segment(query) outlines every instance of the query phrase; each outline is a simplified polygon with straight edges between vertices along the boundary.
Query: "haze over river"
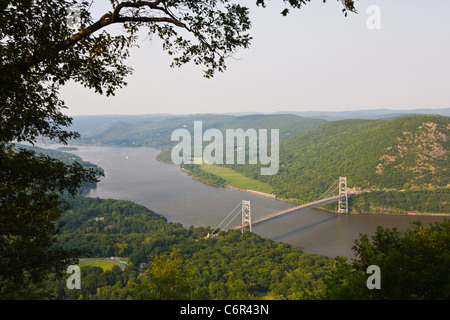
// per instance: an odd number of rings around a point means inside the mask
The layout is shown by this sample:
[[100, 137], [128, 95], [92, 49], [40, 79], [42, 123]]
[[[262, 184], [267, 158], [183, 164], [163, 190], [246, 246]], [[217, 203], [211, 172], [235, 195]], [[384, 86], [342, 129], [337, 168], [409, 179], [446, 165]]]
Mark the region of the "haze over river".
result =
[[[292, 206], [293, 204], [233, 189], [210, 186], [189, 176], [176, 165], [160, 162], [155, 159], [159, 151], [151, 148], [133, 148], [110, 146], [77, 146], [78, 150], [68, 151], [102, 167], [106, 172], [96, 190], [91, 191], [88, 196], [95, 197], [128, 200], [144, 205], [153, 211], [166, 217], [169, 221], [181, 223], [186, 226], [209, 226], [216, 228], [241, 200], [251, 200], [252, 206], [283, 210]], [[338, 255], [353, 257], [351, 246], [360, 233], [372, 234], [378, 225], [391, 228], [396, 227], [401, 231], [410, 227], [412, 221], [419, 220], [426, 224], [437, 221], [442, 221], [444, 217], [371, 214], [338, 214], [318, 209], [310, 209], [255, 227], [252, 231], [262, 236], [288, 243], [297, 247], [307, 253], [315, 253], [334, 257]], [[54, 148], [59, 146], [51, 145], [41, 147]]]

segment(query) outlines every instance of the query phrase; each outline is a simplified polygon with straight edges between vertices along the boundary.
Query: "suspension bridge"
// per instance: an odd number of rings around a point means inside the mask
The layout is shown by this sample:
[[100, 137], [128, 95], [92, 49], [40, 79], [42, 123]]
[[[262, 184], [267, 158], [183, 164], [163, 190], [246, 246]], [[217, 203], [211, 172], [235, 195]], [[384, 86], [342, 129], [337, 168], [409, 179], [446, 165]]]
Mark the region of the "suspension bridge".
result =
[[[218, 230], [222, 230], [235, 229], [244, 231], [248, 229], [248, 230], [252, 231], [252, 227], [278, 219], [282, 217], [308, 209], [334, 202], [338, 202], [338, 213], [348, 213], [348, 198], [354, 195], [356, 193], [348, 192], [347, 185], [347, 181], [346, 177], [339, 177], [323, 194], [314, 201], [289, 208], [284, 210], [264, 208], [256, 206], [252, 206], [249, 200], [242, 200], [226, 217], [209, 236], [214, 236]], [[240, 216], [241, 220], [237, 220]]]

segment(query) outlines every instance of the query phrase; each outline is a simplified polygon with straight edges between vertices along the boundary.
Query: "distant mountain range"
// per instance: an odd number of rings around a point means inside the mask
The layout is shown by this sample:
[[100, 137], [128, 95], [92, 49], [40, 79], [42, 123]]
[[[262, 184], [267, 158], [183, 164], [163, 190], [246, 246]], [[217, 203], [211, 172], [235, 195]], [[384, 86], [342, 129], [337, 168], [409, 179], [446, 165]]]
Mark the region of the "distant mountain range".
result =
[[80, 132], [82, 136], [77, 142], [91, 144], [103, 144], [127, 146], [143, 146], [159, 148], [166, 148], [176, 143], [171, 141], [172, 132], [176, 129], [181, 128], [185, 128], [192, 131], [193, 129], [194, 121], [202, 121], [204, 131], [210, 128], [218, 129], [224, 131], [227, 129], [249, 128], [280, 129], [280, 140], [283, 140], [302, 131], [309, 129], [322, 124], [326, 123], [326, 120], [315, 118], [305, 118], [297, 115], [281, 114], [266, 115], [260, 114], [238, 116], [228, 115], [204, 114], [199, 115], [177, 116], [161, 116], [157, 115], [129, 116], [112, 116], [78, 117], [74, 119], [74, 125], [70, 129]]
[[[274, 115], [281, 115], [290, 114], [308, 118], [317, 118], [331, 121], [349, 119], [376, 119], [400, 116], [411, 114], [422, 114], [435, 115], [450, 116], [450, 108], [422, 108], [420, 109], [401, 110], [383, 109], [361, 110], [335, 111], [282, 111], [271, 114]], [[106, 125], [121, 121], [130, 123], [139, 122], [139, 123], [161, 121], [171, 119], [191, 117], [197, 118], [208, 116], [208, 114], [187, 114], [183, 115], [167, 114], [140, 114], [138, 115], [79, 115], [73, 116], [73, 124], [70, 129], [83, 133], [90, 133]], [[232, 113], [214, 114], [217, 116], [229, 117], [231, 118], [252, 115], [256, 116], [269, 115], [265, 113], [244, 112], [240, 113]]]
[[422, 109], [401, 110], [381, 109], [365, 110], [343, 111], [315, 111], [293, 112], [279, 112], [283, 114], [287, 113], [299, 115], [304, 117], [319, 118], [331, 121], [349, 119], [377, 119], [391, 117], [402, 116], [411, 114], [426, 115], [437, 115], [450, 116], [450, 108], [420, 108]]

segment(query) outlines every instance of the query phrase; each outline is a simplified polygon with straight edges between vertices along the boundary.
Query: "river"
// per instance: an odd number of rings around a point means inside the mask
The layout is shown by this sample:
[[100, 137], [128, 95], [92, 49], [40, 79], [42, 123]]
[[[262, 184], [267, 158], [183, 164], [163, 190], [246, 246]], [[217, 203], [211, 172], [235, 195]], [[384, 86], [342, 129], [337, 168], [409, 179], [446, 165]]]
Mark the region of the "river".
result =
[[[110, 146], [75, 146], [79, 149], [70, 152], [105, 169], [105, 175], [95, 190], [91, 191], [87, 196], [94, 197], [130, 200], [145, 206], [155, 212], [164, 216], [170, 221], [179, 222], [186, 226], [204, 226], [217, 227], [230, 212], [243, 200], [250, 200], [253, 207], [269, 208], [280, 210], [293, 206], [293, 204], [246, 192], [227, 188], [210, 186], [191, 177], [174, 165], [157, 161], [156, 157], [159, 151], [151, 148], [134, 148]], [[333, 257], [341, 255], [351, 258], [353, 254], [351, 248], [359, 233], [372, 234], [378, 225], [385, 227], [405, 230], [411, 226], [411, 222], [418, 220], [425, 224], [443, 220], [443, 217], [376, 214], [338, 214], [319, 209], [310, 209], [255, 227], [252, 231], [262, 236], [288, 243], [299, 248], [306, 253], [315, 253]], [[56, 149], [56, 145], [44, 146]]]

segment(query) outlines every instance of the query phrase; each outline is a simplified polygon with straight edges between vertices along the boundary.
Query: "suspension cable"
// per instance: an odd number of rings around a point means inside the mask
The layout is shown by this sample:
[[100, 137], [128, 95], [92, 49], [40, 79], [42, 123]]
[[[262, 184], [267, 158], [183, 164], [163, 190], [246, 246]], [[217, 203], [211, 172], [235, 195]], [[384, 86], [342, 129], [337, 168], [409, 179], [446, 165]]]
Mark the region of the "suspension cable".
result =
[[326, 191], [319, 197], [315, 200], [313, 202], [317, 201], [321, 198], [326, 194], [329, 193], [330, 189], [334, 187], [334, 188], [332, 191], [334, 192], [334, 189], [339, 186], [338, 184], [335, 188], [334, 185], [335, 187], [335, 184], [339, 182], [339, 180], [335, 180], [335, 182], [331, 185], [327, 191]]
[[239, 210], [235, 215], [228, 223], [224, 228], [225, 231], [226, 229], [231, 222], [235, 219], [238, 214], [242, 212], [242, 210]]
[[[237, 205], [236, 206], [227, 216], [216, 228], [213, 232], [212, 234], [214, 234], [217, 229], [219, 229], [220, 225], [222, 225], [222, 223], [224, 223], [228, 218], [236, 209], [240, 204], [241, 206], [242, 201], [241, 199], [241, 202], [237, 203], [239, 204]], [[233, 218], [232, 221], [234, 218], [233, 216]]]

